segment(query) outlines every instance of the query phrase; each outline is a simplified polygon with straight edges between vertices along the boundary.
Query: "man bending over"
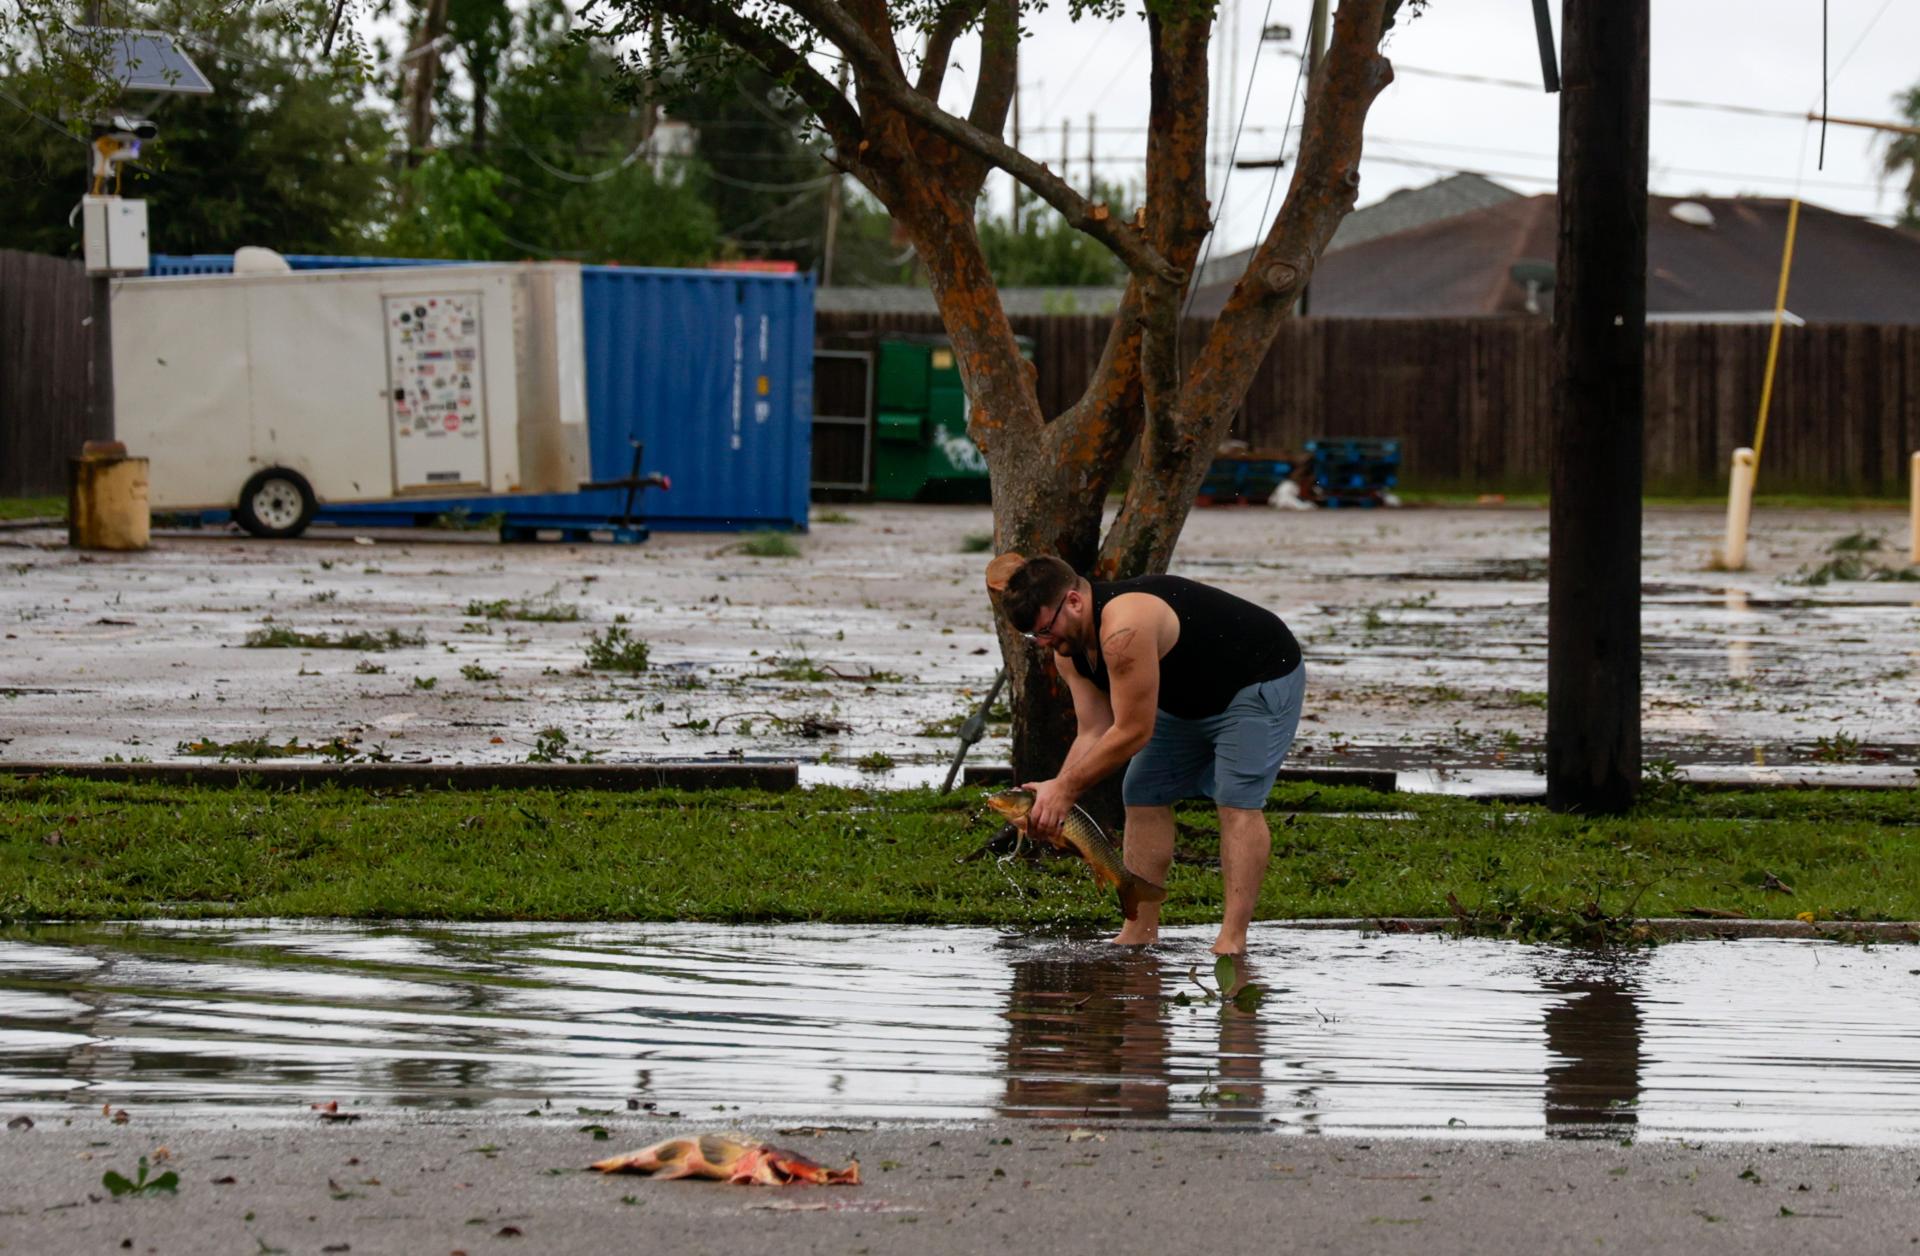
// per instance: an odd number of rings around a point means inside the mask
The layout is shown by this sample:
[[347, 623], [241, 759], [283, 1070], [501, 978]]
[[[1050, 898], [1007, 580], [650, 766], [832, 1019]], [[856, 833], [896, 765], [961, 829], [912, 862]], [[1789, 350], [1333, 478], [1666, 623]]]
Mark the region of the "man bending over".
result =
[[[1174, 850], [1173, 803], [1203, 794], [1218, 805], [1224, 897], [1223, 922], [1212, 950], [1217, 954], [1242, 954], [1272, 845], [1263, 807], [1298, 726], [1306, 673], [1298, 641], [1276, 614], [1231, 594], [1178, 576], [1152, 575], [1114, 582], [1089, 583], [1058, 557], [999, 557], [988, 572], [1011, 622], [1031, 643], [1051, 650], [1072, 697], [1078, 733], [1056, 777], [1024, 786], [1036, 794], [1029, 822], [1039, 836], [1055, 834], [1079, 796], [1124, 765], [1124, 860], [1132, 873], [1164, 885]], [[1113, 941], [1126, 946], [1157, 942], [1160, 908], [1146, 903]]]

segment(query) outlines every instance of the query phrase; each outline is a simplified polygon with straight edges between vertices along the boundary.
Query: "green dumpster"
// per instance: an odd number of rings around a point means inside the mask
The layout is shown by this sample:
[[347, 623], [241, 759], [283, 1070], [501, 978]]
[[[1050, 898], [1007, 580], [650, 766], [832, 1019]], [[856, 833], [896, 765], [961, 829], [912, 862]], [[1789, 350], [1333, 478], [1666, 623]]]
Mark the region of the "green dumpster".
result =
[[875, 416], [873, 459], [873, 491], [875, 499], [902, 501], [985, 501], [989, 497], [986, 459], [967, 435], [969, 408], [951, 346], [944, 337], [882, 339], [875, 346]]

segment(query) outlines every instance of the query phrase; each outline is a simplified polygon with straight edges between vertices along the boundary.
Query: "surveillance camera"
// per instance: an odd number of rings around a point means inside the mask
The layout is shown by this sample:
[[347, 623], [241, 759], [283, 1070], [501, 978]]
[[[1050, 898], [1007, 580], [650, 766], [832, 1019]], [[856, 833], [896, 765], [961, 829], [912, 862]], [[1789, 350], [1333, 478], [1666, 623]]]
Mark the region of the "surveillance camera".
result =
[[147, 140], [157, 137], [158, 131], [157, 125], [149, 119], [124, 115], [115, 115], [112, 119], [112, 125], [118, 130], [128, 133], [136, 139]]

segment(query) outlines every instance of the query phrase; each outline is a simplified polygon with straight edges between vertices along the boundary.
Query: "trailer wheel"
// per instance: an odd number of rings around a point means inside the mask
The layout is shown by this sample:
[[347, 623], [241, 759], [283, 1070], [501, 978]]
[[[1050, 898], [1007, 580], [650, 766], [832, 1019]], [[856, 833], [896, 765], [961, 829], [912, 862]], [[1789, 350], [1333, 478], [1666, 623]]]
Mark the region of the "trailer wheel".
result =
[[235, 511], [235, 520], [248, 532], [257, 537], [280, 539], [297, 537], [306, 530], [316, 513], [317, 501], [307, 480], [296, 472], [282, 468], [268, 468], [251, 477], [241, 491]]

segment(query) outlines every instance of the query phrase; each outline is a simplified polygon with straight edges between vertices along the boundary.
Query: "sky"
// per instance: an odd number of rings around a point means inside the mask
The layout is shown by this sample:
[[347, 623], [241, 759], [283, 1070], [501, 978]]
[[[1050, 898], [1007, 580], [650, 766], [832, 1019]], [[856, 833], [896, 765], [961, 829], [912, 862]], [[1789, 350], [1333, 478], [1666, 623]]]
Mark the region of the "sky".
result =
[[[1824, 169], [1818, 169], [1819, 126], [1803, 119], [1820, 102], [1821, 0], [1652, 0], [1650, 182], [1655, 193], [1789, 196], [1887, 222], [1900, 207], [1899, 183], [1879, 173], [1885, 138], [1853, 127], [1828, 127]], [[1391, 33], [1385, 51], [1399, 69], [1368, 116], [1360, 204], [1464, 170], [1477, 171], [1526, 194], [1552, 190], [1556, 166], [1558, 97], [1544, 93], [1530, 0], [1433, 0], [1424, 14]], [[1059, 4], [1030, 18], [1022, 68], [1021, 146], [1059, 168], [1064, 119], [1074, 182], [1085, 183], [1089, 116], [1093, 114], [1096, 170], [1107, 181], [1143, 180], [1148, 59], [1143, 18], [1073, 24]], [[1233, 101], [1245, 101], [1238, 157], [1269, 158], [1277, 151], [1297, 77], [1311, 0], [1224, 0], [1214, 77], [1235, 67]], [[1831, 116], [1896, 121], [1892, 97], [1920, 81], [1920, 0], [1828, 0]], [[1241, 169], [1229, 176], [1216, 251], [1245, 247], [1257, 239], [1264, 204], [1284, 195], [1287, 171], [1271, 193], [1272, 171]], [[942, 103], [963, 112], [973, 85], [964, 69], [950, 76]], [[1658, 104], [1664, 98], [1791, 113], [1785, 118]], [[1256, 53], [1264, 24], [1291, 25], [1294, 40]], [[1429, 71], [1515, 80], [1531, 86], [1515, 87], [1438, 78]], [[996, 200], [1004, 209], [1011, 185], [1001, 182]], [[1551, 0], [1557, 48], [1560, 0]], [[965, 68], [970, 48], [954, 57]]]

